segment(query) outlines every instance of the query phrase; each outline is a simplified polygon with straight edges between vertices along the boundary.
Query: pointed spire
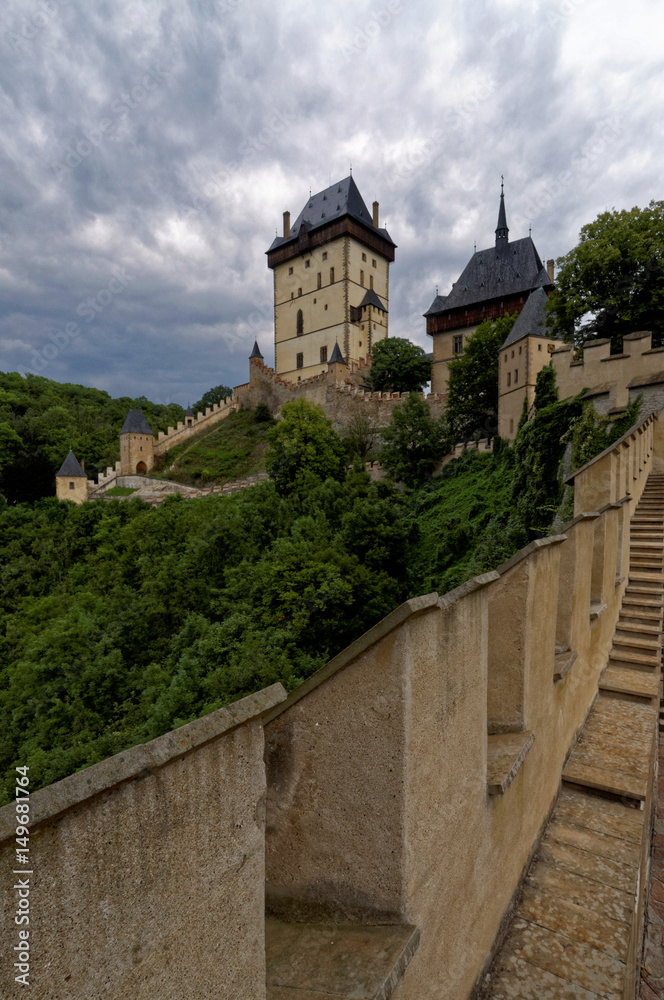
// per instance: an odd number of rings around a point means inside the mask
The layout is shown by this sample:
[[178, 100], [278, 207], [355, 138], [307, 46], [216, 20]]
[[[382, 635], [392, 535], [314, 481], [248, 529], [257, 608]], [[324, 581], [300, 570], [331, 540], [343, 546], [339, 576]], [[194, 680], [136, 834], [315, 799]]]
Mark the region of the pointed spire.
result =
[[87, 478], [86, 474], [82, 467], [76, 458], [70, 447], [68, 454], [59, 470], [56, 474], [57, 477], [80, 478]]
[[496, 237], [496, 247], [507, 245], [508, 241], [508, 236], [509, 230], [507, 224], [504, 197], [504, 179], [501, 174], [501, 188], [499, 214], [497, 227], [495, 231]]
[[260, 351], [257, 341], [257, 339], [255, 339], [254, 345], [251, 353], [249, 357], [250, 359], [257, 358], [263, 361], [263, 356]]
[[328, 364], [338, 363], [345, 364], [345, 362], [342, 354], [341, 354], [338, 342], [336, 342], [330, 359]]

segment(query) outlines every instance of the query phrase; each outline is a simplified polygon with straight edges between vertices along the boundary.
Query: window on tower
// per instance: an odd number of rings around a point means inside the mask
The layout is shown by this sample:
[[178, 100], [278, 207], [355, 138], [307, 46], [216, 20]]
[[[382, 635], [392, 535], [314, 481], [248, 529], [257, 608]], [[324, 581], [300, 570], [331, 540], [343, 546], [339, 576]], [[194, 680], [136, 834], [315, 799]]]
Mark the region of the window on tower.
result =
[[299, 369], [303, 368], [303, 353], [297, 353], [296, 358], [296, 367]]
[[323, 261], [327, 260], [328, 258], [328, 254], [327, 252], [323, 252], [322, 257]]
[[308, 258], [305, 262], [305, 268], [309, 268], [310, 266], [310, 261]]
[[360, 283], [364, 288], [364, 271], [362, 270], [360, 270]]
[[463, 350], [463, 335], [459, 335], [453, 337], [453, 350], [454, 354], [461, 354]]
[[335, 271], [334, 267], [330, 267], [330, 283], [334, 283], [335, 281]]
[[374, 283], [373, 275], [370, 275], [370, 289], [372, 289], [373, 291]]
[[301, 309], [297, 310], [296, 325], [296, 330], [297, 336], [303, 335], [303, 313]]
[[320, 348], [320, 362], [323, 363], [327, 363], [327, 346], [325, 346]]
[[362, 261], [365, 262], [367, 261], [367, 257], [366, 253], [362, 253]]
[[317, 287], [319, 290], [322, 286], [322, 276], [321, 272], [317, 272]]
[[293, 273], [293, 268], [294, 267], [290, 266], [288, 272], [289, 275], [292, 275]]

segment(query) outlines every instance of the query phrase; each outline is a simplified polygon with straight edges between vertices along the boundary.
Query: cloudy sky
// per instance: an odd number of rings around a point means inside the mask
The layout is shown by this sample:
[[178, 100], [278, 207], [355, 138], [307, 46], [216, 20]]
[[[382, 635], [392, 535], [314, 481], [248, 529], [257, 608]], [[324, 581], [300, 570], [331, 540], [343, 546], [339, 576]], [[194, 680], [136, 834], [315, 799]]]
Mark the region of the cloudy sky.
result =
[[492, 245], [503, 173], [511, 238], [532, 234], [542, 258], [561, 256], [575, 245], [580, 227], [603, 210], [641, 205], [662, 197], [664, 4], [654, 0], [516, 0], [351, 0], [51, 0], [3, 0], [1, 17], [0, 288], [0, 367], [103, 388], [115, 395], [145, 395], [158, 402], [194, 402], [210, 385], [246, 381], [248, 355], [256, 336], [269, 364], [272, 360], [272, 285], [265, 254], [286, 209], [297, 215], [309, 195], [352, 172], [366, 203], [379, 199], [382, 221], [399, 247], [391, 271], [390, 332], [428, 346], [422, 317], [437, 289], [447, 292], [474, 249]]

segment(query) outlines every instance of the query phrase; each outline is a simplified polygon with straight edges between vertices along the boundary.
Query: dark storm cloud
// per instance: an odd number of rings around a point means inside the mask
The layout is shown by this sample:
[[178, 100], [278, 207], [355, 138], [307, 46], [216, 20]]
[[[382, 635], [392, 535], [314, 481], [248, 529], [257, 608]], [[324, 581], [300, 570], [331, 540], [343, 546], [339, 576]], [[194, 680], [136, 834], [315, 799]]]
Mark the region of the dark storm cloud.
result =
[[269, 362], [272, 346], [271, 278], [264, 256], [286, 207], [298, 214], [309, 192], [346, 175], [350, 164], [366, 202], [379, 198], [382, 220], [399, 246], [391, 277], [390, 330], [426, 344], [422, 316], [436, 290], [447, 291], [473, 249], [491, 244], [497, 215], [500, 174], [505, 173], [509, 224], [514, 238], [526, 235], [529, 224], [542, 257], [558, 256], [574, 246], [580, 226], [608, 207], [627, 207], [659, 196], [661, 66], [654, 44], [662, 14], [649, 0], [631, 4], [633, 32], [595, 0], [480, 0], [472, 4], [393, 0], [314, 6], [301, 0], [184, 0], [84, 4], [82, 0], [6, 0], [1, 16], [0, 107], [4, 127], [0, 166], [0, 368], [39, 371], [54, 379], [98, 385], [112, 392], [187, 403], [215, 382], [236, 383], [246, 380], [248, 353], [256, 336]]

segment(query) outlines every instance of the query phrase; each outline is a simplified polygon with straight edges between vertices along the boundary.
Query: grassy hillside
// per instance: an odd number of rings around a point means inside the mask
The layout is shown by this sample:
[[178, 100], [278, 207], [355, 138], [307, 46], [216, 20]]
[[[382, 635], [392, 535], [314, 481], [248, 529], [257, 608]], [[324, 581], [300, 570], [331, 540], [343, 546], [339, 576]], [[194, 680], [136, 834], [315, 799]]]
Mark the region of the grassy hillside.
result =
[[267, 447], [267, 432], [274, 422], [267, 409], [259, 407], [255, 410], [242, 409], [232, 414], [208, 431], [174, 448], [165, 455], [152, 474], [157, 478], [170, 480], [193, 486], [201, 486], [211, 482], [221, 483], [243, 478], [264, 470], [264, 453]]

